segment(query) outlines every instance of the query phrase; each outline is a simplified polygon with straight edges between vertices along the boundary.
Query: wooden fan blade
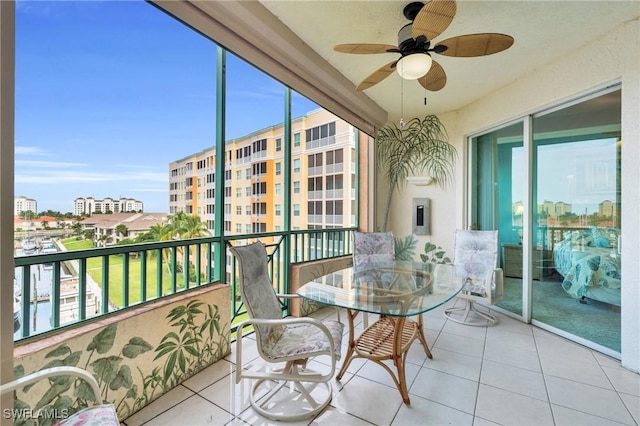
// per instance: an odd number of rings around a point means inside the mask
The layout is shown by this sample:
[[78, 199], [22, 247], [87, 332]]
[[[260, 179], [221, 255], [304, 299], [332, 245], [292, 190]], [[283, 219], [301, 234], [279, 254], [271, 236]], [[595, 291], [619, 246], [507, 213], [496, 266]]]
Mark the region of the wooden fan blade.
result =
[[438, 45], [443, 45], [448, 48], [440, 54], [447, 56], [458, 57], [475, 57], [488, 55], [500, 52], [507, 49], [513, 45], [514, 41], [513, 37], [507, 35], [495, 33], [478, 33], [459, 36], [450, 38], [438, 43]]
[[426, 36], [428, 40], [432, 40], [441, 34], [451, 23], [456, 13], [457, 8], [455, 0], [431, 0], [420, 10], [413, 21], [412, 28], [412, 36], [415, 40], [420, 35]]
[[398, 50], [397, 46], [384, 44], [355, 43], [351, 43], [349, 44], [341, 44], [334, 46], [334, 50], [338, 52], [344, 53], [357, 54], [370, 54], [389, 53], [388, 50], [393, 49]]
[[434, 60], [429, 71], [422, 77], [417, 80], [425, 89], [432, 91], [438, 91], [442, 89], [445, 85], [447, 80], [446, 74], [444, 70], [441, 65]]
[[395, 71], [395, 65], [397, 61], [393, 61], [381, 67], [375, 71], [361, 82], [356, 88], [357, 91], [362, 91], [367, 89], [382, 81]]

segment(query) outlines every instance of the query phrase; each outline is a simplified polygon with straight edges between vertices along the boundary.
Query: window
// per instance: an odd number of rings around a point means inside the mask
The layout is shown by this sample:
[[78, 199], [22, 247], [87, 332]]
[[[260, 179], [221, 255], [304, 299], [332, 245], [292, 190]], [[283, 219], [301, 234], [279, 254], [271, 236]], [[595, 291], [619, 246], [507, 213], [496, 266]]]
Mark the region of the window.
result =
[[265, 162], [261, 162], [252, 165], [252, 173], [255, 177], [255, 175], [259, 175], [266, 174], [267, 172], [267, 163]]
[[293, 207], [293, 215], [296, 216], [300, 216], [300, 204], [294, 204]]
[[322, 215], [322, 201], [309, 201], [308, 204], [308, 210], [307, 214], [310, 215]]
[[299, 173], [300, 171], [300, 159], [294, 159], [293, 164], [294, 173]]
[[275, 207], [275, 214], [276, 216], [280, 216], [281, 214], [281, 206], [280, 204], [276, 204]]
[[281, 195], [281, 185], [280, 183], [276, 183], [275, 186], [275, 195]]
[[242, 231], [242, 229], [241, 224], [237, 223], [239, 224], [236, 224], [236, 231], [237, 233], [241, 233]]
[[275, 165], [275, 174], [277, 175], [281, 175], [281, 162], [277, 162]]
[[266, 195], [267, 193], [267, 183], [265, 182], [257, 182], [252, 185], [253, 191], [252, 190], [252, 195], [256, 195], [257, 196], [262, 195]]
[[313, 154], [308, 156], [308, 168], [311, 169], [315, 167], [322, 167], [323, 163], [323, 154], [321, 153], [316, 153], [318, 154]]
[[327, 151], [326, 155], [327, 157], [326, 163], [327, 165], [334, 164], [338, 164], [343, 163], [343, 150], [342, 148], [334, 151]]
[[242, 206], [236, 206], [236, 215], [242, 215]]
[[326, 204], [326, 214], [329, 215], [343, 215], [343, 201], [341, 200], [329, 200], [331, 201], [326, 201], [325, 206]]
[[242, 188], [236, 188], [236, 197], [241, 197], [242, 195]]
[[267, 150], [267, 141], [266, 139], [262, 139], [252, 143], [252, 153], [256, 153]]
[[267, 213], [267, 204], [265, 203], [253, 203], [252, 206], [252, 213], [255, 215], [266, 215]]
[[299, 147], [301, 143], [300, 134], [301, 133], [295, 133], [294, 136], [294, 147]]
[[294, 181], [293, 184], [293, 192], [296, 194], [300, 193], [300, 181]]
[[249, 168], [247, 168], [245, 172], [245, 176], [248, 181], [251, 177], [251, 169]]
[[242, 180], [242, 172], [243, 171], [239, 170], [237, 171], [236, 172], [236, 180], [238, 181]]
[[307, 149], [311, 148], [315, 148], [335, 143], [335, 122], [329, 123], [312, 128], [306, 130], [306, 143]]
[[314, 178], [308, 178], [308, 190], [309, 192], [316, 191], [321, 191], [323, 188], [323, 178], [321, 177], [316, 177]]
[[277, 138], [276, 141], [276, 152], [278, 152], [282, 150], [282, 142], [281, 138]]

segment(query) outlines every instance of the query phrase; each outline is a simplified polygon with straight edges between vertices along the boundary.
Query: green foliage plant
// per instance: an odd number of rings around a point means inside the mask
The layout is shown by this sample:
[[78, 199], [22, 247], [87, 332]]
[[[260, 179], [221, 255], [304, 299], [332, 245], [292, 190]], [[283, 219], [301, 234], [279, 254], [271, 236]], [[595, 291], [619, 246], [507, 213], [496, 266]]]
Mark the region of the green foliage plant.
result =
[[444, 264], [448, 264], [452, 263], [451, 259], [446, 255], [446, 251], [441, 247], [434, 244], [430, 242], [427, 242], [424, 247], [424, 253], [419, 255], [423, 263]]

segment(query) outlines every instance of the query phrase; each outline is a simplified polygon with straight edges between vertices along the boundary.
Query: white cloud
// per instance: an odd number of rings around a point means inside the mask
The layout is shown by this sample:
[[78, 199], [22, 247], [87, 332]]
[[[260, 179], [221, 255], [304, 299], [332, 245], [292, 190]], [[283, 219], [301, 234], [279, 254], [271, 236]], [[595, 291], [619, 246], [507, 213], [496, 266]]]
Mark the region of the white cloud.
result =
[[73, 168], [81, 167], [85, 167], [88, 165], [85, 163], [80, 163], [64, 162], [52, 161], [30, 160], [15, 160], [16, 169], [19, 169], [20, 167], [29, 168], [34, 168], [38, 169], [45, 168], [62, 168], [75, 167]]
[[48, 153], [40, 148], [39, 147], [31, 146], [15, 146], [15, 155], [48, 155]]
[[16, 173], [15, 178], [15, 184], [36, 184], [40, 185], [63, 184], [80, 184], [104, 182], [105, 183], [128, 182], [134, 183], [147, 182], [158, 182], [167, 183], [167, 175], [164, 173], [160, 173], [144, 171], [115, 172], [97, 172], [73, 170], [34, 170], [34, 173]]

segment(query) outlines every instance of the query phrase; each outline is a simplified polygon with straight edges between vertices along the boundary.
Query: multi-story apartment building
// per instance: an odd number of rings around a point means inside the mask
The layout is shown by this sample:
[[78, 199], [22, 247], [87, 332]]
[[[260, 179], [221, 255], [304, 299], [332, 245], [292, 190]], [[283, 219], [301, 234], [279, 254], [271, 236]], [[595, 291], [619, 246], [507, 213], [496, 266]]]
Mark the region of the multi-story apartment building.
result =
[[[356, 203], [356, 149], [357, 129], [325, 110], [319, 109], [291, 121], [291, 229], [315, 229], [350, 226], [355, 225]], [[226, 142], [225, 147], [224, 200], [225, 222], [223, 226], [225, 234], [237, 234], [282, 231], [284, 224], [285, 200], [284, 127], [278, 124]], [[174, 214], [180, 212], [199, 215], [208, 225], [209, 229], [214, 230], [215, 188], [215, 167], [216, 147], [211, 147], [170, 163], [169, 170], [169, 213]]]
[[93, 197], [88, 197], [86, 198], [80, 197], [75, 199], [74, 204], [74, 215], [81, 215], [97, 213], [105, 213], [109, 212], [113, 213], [128, 212], [143, 212], [143, 202], [130, 198], [123, 198], [115, 199], [108, 197], [99, 201]]
[[568, 213], [572, 213], [572, 205], [561, 201], [556, 202], [550, 201], [545, 200], [544, 203], [538, 205], [538, 214], [546, 213], [546, 217], [556, 220], [560, 217]]
[[15, 196], [14, 199], [14, 215], [19, 216], [23, 212], [30, 211], [37, 214], [37, 201], [34, 199], [28, 198], [24, 196]]

